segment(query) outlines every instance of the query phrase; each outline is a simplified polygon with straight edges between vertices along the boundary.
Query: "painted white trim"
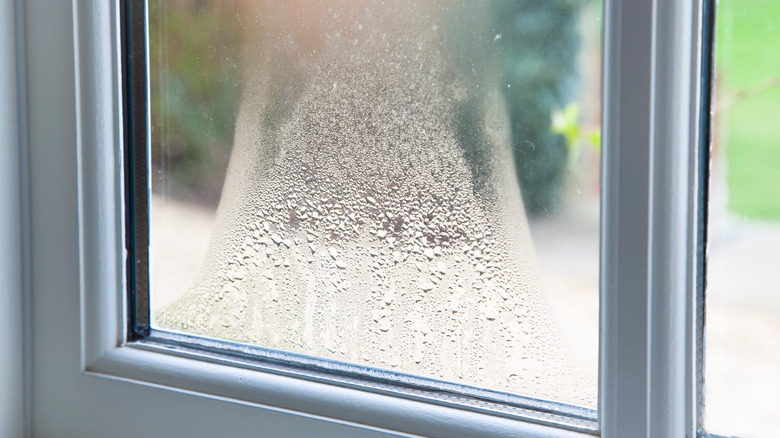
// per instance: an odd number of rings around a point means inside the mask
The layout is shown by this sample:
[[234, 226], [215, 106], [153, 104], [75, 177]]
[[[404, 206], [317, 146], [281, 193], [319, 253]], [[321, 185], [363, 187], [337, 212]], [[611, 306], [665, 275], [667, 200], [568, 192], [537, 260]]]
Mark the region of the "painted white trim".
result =
[[119, 12], [117, 7], [97, 7], [86, 2], [74, 2], [76, 90], [76, 112], [78, 128], [78, 168], [81, 307], [82, 369], [110, 350], [122, 344], [125, 338], [124, 329], [124, 266], [126, 255], [123, 238], [123, 199], [121, 86], [119, 53], [116, 49], [119, 38]]
[[17, 27], [15, 21], [17, 4], [13, 1], [5, 1], [0, 4], [0, 97], [0, 132], [2, 136], [0, 143], [0, 228], [0, 307], [0, 389], [0, 436], [21, 437], [25, 432], [25, 407], [24, 380], [23, 310], [24, 272], [22, 179], [23, 149], [21, 141], [18, 93], [20, 89], [17, 74]]
[[78, 340], [79, 304], [77, 168], [72, 5], [67, 2], [26, 1], [24, 5], [24, 15], [28, 121], [27, 129], [29, 161], [31, 312], [30, 333], [31, 364], [27, 371], [31, 374], [31, 436], [58, 436], [58, 425], [73, 412], [72, 407], [78, 403], [72, 375], [78, 372], [79, 345]]
[[695, 407], [690, 396], [695, 389], [695, 349], [691, 329], [696, 319], [691, 305], [695, 294], [697, 219], [698, 181], [697, 172], [700, 108], [702, 9], [702, 1], [661, 0], [655, 4], [654, 55], [650, 225], [649, 340], [649, 378], [650, 398], [649, 413], [649, 437], [696, 436]]
[[88, 372], [106, 377], [113, 376], [165, 386], [185, 389], [213, 397], [224, 397], [235, 402], [264, 406], [273, 409], [284, 410], [315, 418], [337, 418], [341, 421], [409, 435], [457, 437], [587, 437], [591, 435], [582, 434], [515, 420], [373, 392], [347, 388], [291, 377], [253, 370], [246, 367], [227, 365], [209, 358], [198, 360], [177, 353], [161, 354], [159, 349], [131, 346], [117, 349], [103, 356]]
[[604, 131], [602, 228], [601, 375], [601, 424], [603, 437], [695, 437], [696, 415], [693, 401], [695, 360], [692, 336], [695, 263], [696, 177], [700, 64], [701, 1], [658, 0], [654, 2], [616, 1], [605, 2], [604, 85], [603, 111]]
[[[647, 429], [646, 407], [647, 319], [646, 291], [647, 287], [647, 240], [649, 180], [649, 161], [651, 68], [652, 2], [617, 1], [604, 1], [602, 104], [602, 140], [601, 279], [600, 397], [599, 404], [601, 429], [603, 437], [642, 436], [635, 433]], [[633, 24], [624, 28], [625, 21]]]

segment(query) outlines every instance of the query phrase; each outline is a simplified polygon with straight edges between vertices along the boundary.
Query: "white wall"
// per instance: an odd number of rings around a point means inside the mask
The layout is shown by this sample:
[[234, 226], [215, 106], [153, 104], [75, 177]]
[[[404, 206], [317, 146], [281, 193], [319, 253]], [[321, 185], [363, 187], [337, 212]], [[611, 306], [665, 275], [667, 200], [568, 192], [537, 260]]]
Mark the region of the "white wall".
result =
[[24, 426], [22, 314], [22, 265], [21, 178], [17, 96], [15, 2], [11, 0], [1, 0], [0, 5], [0, 437], [22, 437]]

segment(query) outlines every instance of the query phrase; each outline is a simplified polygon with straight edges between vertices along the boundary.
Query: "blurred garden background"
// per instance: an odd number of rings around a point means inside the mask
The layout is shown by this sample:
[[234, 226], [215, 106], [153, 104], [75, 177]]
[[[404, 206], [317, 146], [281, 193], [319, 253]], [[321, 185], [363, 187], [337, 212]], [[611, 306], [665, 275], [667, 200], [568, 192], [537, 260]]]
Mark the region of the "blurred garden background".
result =
[[207, 207], [214, 207], [218, 203], [233, 141], [233, 132], [240, 99], [239, 58], [241, 29], [235, 1], [161, 0], [148, 2], [149, 28], [149, 45], [152, 187], [154, 193]]
[[773, 0], [751, 0], [745, 1], [721, 0], [718, 6], [716, 44], [716, 63], [715, 146], [715, 156], [724, 170], [727, 190], [727, 208], [732, 214], [753, 220], [780, 221], [780, 136], [777, 123], [780, 119], [780, 2]]
[[[580, 159], [582, 145], [598, 148], [598, 42], [600, 1], [592, 0], [491, 0], [491, 6], [492, 28], [489, 36], [499, 51], [502, 87], [511, 121], [515, 166], [528, 213], [536, 217], [552, 214], [560, 209], [560, 193], [568, 172]], [[242, 26], [239, 1], [166, 0], [149, 2], [151, 117], [151, 160], [154, 171], [153, 192], [178, 199], [213, 206], [218, 202], [232, 143], [233, 128], [240, 100], [240, 58]], [[592, 21], [583, 25], [583, 13]], [[583, 49], [583, 36], [590, 45]]]
[[780, 118], [780, 2], [773, 0], [720, 0], [717, 5], [715, 53], [715, 97], [713, 105], [713, 145], [711, 165], [705, 336], [705, 427], [712, 433], [745, 437], [776, 437], [776, 421], [780, 406], [780, 279], [776, 276], [780, 265]]

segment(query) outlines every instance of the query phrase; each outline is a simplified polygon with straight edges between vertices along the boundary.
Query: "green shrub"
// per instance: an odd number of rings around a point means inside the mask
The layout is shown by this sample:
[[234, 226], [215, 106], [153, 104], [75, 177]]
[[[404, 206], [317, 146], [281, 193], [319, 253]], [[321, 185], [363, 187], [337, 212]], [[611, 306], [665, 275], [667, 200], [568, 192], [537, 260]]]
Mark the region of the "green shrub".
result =
[[233, 141], [233, 133], [240, 94], [238, 59], [240, 30], [236, 25], [236, 11], [232, 9], [233, 2], [163, 1], [149, 1], [149, 26], [151, 109], [151, 146], [152, 186], [155, 191], [197, 202], [212, 204], [218, 202]]
[[555, 210], [567, 167], [567, 149], [565, 136], [551, 132], [551, 112], [564, 107], [572, 100], [575, 84], [575, 65], [579, 49], [578, 20], [582, 1], [560, 0], [495, 0], [494, 13], [495, 30], [502, 53], [503, 90], [507, 102], [511, 126], [514, 162], [526, 209], [530, 216], [538, 216]]

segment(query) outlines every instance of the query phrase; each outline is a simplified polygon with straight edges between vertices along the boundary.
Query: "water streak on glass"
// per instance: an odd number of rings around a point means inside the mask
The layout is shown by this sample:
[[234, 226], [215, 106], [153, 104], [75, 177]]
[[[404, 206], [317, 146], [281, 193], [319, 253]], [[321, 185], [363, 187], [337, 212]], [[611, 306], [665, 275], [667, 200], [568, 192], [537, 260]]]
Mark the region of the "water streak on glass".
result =
[[[451, 2], [395, 1], [151, 2], [151, 53], [153, 150], [158, 154], [152, 211], [153, 293], [156, 326], [576, 404], [595, 407], [596, 308], [598, 177], [597, 130], [581, 121], [598, 111], [577, 84], [598, 75], [575, 72], [582, 64], [598, 65], [598, 57], [577, 61], [581, 39], [598, 39], [595, 7], [567, 2]], [[184, 21], [207, 26], [202, 14], [214, 17], [211, 30], [186, 35], [199, 43], [193, 59], [178, 60]], [[230, 156], [214, 219], [205, 207], [215, 199], [198, 174], [215, 180]], [[560, 30], [562, 48], [546, 47], [539, 29]], [[202, 263], [192, 237], [213, 226]], [[172, 128], [199, 118], [207, 121], [189, 137]], [[194, 245], [179, 254], [163, 240], [176, 235]], [[185, 262], [199, 267], [165, 281], [167, 271]], [[549, 303], [568, 301], [589, 303], [560, 312]], [[170, 73], [177, 62], [196, 70], [181, 78]], [[237, 94], [232, 109], [213, 93]], [[219, 150], [219, 131], [229, 127], [227, 146]], [[578, 236], [569, 249], [554, 235]], [[210, 102], [184, 102], [197, 93]], [[523, 98], [537, 84], [536, 101]], [[589, 333], [573, 340], [564, 334], [577, 331]], [[185, 151], [174, 157], [171, 143]], [[569, 263], [571, 275], [556, 266]], [[586, 261], [571, 254], [592, 254]], [[208, 72], [209, 63], [223, 74]], [[200, 198], [200, 207], [185, 201]], [[512, 85], [525, 92], [513, 95]]]

